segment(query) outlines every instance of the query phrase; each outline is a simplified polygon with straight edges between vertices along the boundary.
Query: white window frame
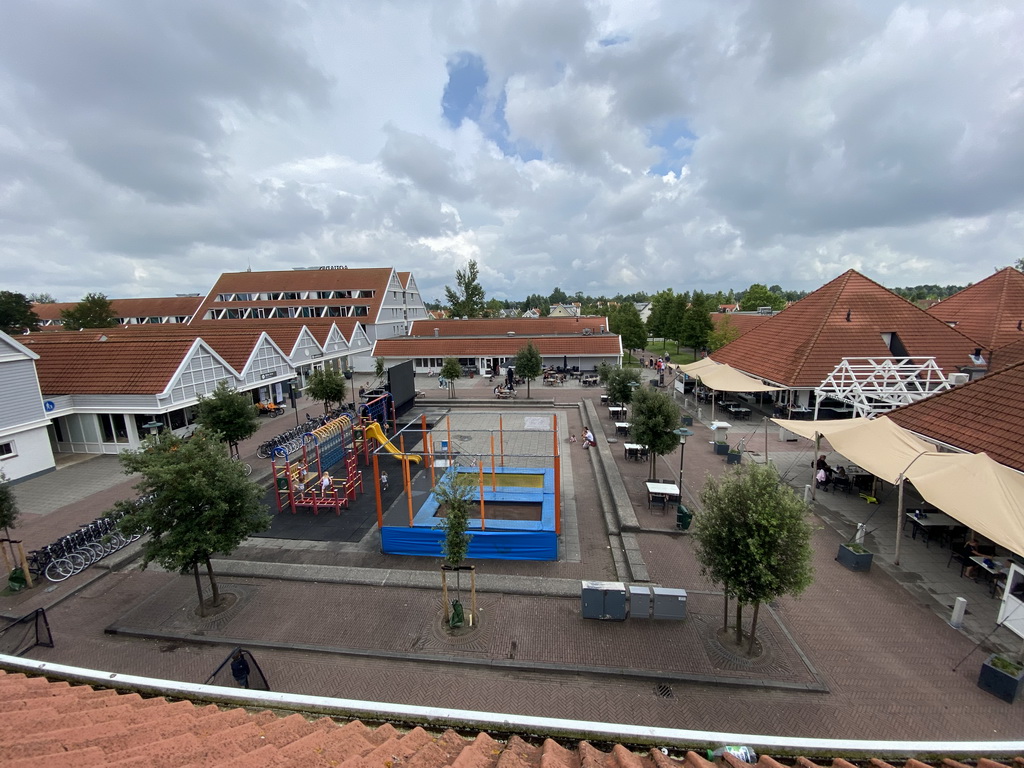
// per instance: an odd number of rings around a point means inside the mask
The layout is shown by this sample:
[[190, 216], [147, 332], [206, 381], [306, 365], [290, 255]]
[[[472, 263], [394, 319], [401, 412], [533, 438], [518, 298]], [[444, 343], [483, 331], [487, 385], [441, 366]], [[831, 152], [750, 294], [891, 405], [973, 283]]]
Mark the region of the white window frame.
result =
[[[9, 440], [0, 442], [0, 461], [10, 459], [16, 457], [18, 453], [15, 441], [13, 440]], [[4, 449], [8, 449], [5, 453]]]

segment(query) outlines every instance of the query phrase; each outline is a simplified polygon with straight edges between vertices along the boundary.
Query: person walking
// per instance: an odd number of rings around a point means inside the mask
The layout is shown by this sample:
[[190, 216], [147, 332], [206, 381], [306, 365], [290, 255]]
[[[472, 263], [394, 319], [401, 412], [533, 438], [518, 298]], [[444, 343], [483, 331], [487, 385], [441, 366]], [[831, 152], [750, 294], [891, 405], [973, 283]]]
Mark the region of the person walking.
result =
[[240, 650], [235, 652], [230, 665], [232, 675], [238, 685], [243, 688], [249, 688], [249, 682], [250, 668]]
[[386, 471], [382, 470], [380, 473], [380, 482], [382, 491], [387, 491], [389, 486], [389, 480], [388, 475]]

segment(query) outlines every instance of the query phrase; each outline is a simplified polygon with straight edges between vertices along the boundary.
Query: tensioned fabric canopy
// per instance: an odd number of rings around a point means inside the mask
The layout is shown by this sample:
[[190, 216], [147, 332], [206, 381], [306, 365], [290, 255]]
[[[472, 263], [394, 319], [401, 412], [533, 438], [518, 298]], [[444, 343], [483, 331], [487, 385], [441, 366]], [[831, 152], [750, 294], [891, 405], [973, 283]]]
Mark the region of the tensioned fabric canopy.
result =
[[726, 364], [718, 364], [708, 357], [697, 362], [679, 367], [679, 370], [690, 376], [698, 378], [708, 387], [716, 391], [737, 392], [754, 392], [777, 391], [783, 388], [766, 385], [759, 379], [746, 375]]
[[858, 418], [853, 419], [805, 421], [801, 420], [771, 419], [789, 431], [806, 438], [814, 439], [817, 434], [825, 438], [835, 450], [875, 476], [895, 484], [908, 468], [919, 456], [935, 449], [934, 445], [925, 442], [897, 425], [885, 416], [872, 419]]
[[892, 483], [898, 483], [901, 476], [911, 481], [924, 499], [990, 540], [1019, 554], [1024, 554], [1024, 475], [995, 461], [985, 454], [938, 453], [930, 444], [897, 425], [883, 415], [873, 419], [852, 419], [832, 421], [802, 421], [771, 419], [775, 423], [803, 437], [813, 439], [817, 434], [825, 437], [836, 451], [873, 474]]

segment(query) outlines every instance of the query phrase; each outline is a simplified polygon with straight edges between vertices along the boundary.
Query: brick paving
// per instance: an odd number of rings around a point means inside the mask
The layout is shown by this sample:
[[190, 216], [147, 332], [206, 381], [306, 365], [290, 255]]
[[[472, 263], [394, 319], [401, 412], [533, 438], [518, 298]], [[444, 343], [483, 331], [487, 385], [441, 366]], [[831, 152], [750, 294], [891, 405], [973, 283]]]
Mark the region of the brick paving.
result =
[[[782, 598], [760, 617], [773, 654], [770, 662], [750, 667], [715, 652], [707, 639], [721, 619], [721, 598], [699, 573], [688, 537], [674, 531], [674, 514], [648, 511], [642, 485], [650, 465], [623, 460], [620, 442], [603, 445], [621, 476], [643, 531], [636, 536], [652, 582], [691, 591], [689, 621], [605, 623], [581, 620], [578, 599], [482, 591], [482, 629], [453, 640], [432, 619], [440, 610], [438, 590], [310, 583], [225, 575], [222, 586], [242, 597], [225, 615], [204, 623], [195, 618], [192, 579], [153, 570], [82, 573], [52, 590], [0, 598], [0, 607], [9, 616], [46, 603], [57, 647], [30, 651], [32, 658], [133, 674], [202, 682], [235, 643], [251, 645], [275, 690], [380, 701], [730, 732], [840, 738], [907, 739], [1020, 739], [1023, 729], [1015, 710], [975, 686], [981, 650], [953, 672], [953, 667], [975, 647], [970, 637], [949, 627], [919, 595], [905, 589], [881, 568], [854, 575], [833, 561], [840, 535], [823, 524], [814, 532], [815, 581], [803, 596]], [[621, 578], [598, 498], [592, 452], [561, 442], [572, 469], [580, 562], [478, 562], [481, 580], [530, 576], [551, 581]], [[436, 560], [386, 557], [369, 547], [335, 549], [245, 544], [232, 559], [242, 563], [279, 562], [385, 569], [394, 573], [436, 571]], [[723, 471], [724, 462], [707, 447], [710, 432], [698, 423], [685, 454], [686, 495], [695, 498], [706, 473]], [[31, 521], [57, 529], [79, 513], [88, 519], [131, 485], [122, 483]], [[539, 389], [533, 396], [557, 399], [566, 429], [578, 435], [584, 422], [572, 403], [597, 392], [565, 388], [553, 394]], [[655, 460], [657, 477], [678, 477], [678, 454]], [[156, 640], [103, 633], [111, 625], [166, 635]], [[459, 383], [459, 397], [490, 392], [486, 379]], [[766, 687], [759, 680], [808, 686], [821, 682], [828, 692]], [[614, 438], [612, 423], [603, 417], [594, 430]], [[26, 543], [41, 530], [24, 525]], [[731, 678], [748, 682], [743, 686], [721, 684]], [[60, 471], [47, 480], [59, 486]], [[753, 435], [757, 425], [739, 427]], [[697, 682], [701, 675], [720, 682]]]

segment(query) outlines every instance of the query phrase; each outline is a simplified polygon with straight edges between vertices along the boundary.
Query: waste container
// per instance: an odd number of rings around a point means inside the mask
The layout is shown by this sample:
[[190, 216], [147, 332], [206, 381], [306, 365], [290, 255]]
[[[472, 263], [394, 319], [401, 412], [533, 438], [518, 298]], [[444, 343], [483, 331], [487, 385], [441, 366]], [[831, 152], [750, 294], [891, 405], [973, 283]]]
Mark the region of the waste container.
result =
[[25, 588], [27, 585], [24, 572], [21, 567], [16, 567], [9, 574], [8, 588], [10, 592], [17, 592]]
[[679, 504], [677, 507], [676, 525], [678, 530], [688, 530], [692, 521], [692, 514], [685, 505]]

